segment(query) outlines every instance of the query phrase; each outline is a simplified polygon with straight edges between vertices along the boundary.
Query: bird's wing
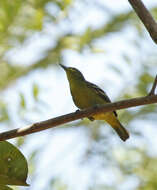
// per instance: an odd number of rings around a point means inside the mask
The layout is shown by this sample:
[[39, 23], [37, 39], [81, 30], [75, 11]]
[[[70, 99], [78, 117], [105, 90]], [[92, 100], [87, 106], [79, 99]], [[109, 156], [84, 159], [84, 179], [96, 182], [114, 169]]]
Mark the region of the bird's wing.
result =
[[[111, 100], [110, 99], [105, 92], [96, 85], [90, 82], [86, 81], [87, 83], [87, 85], [90, 89], [91, 87], [96, 91], [97, 95], [98, 95], [107, 102], [110, 103], [111, 103]], [[116, 111], [113, 111], [116, 117], [117, 117], [117, 115]]]

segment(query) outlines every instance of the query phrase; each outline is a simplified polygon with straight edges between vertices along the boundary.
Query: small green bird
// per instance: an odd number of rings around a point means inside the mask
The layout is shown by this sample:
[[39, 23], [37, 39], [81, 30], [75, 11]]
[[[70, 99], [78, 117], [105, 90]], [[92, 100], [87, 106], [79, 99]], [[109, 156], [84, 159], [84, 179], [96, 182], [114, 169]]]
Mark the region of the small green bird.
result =
[[[104, 91], [94, 84], [91, 83], [85, 80], [85, 79], [81, 72], [75, 68], [65, 66], [61, 64], [60, 65], [65, 71], [66, 72], [70, 87], [71, 94], [74, 102], [77, 107], [81, 109], [83, 109], [91, 107], [95, 105], [100, 105], [105, 104], [111, 102], [109, 98]], [[126, 129], [122, 126], [117, 117], [117, 113], [114, 111], [112, 112], [102, 113], [94, 115], [91, 117], [88, 118], [92, 121], [96, 119], [97, 120], [104, 120], [109, 124], [110, 124], [112, 128], [116, 131], [120, 138], [124, 141], [128, 139], [129, 138], [129, 134]]]

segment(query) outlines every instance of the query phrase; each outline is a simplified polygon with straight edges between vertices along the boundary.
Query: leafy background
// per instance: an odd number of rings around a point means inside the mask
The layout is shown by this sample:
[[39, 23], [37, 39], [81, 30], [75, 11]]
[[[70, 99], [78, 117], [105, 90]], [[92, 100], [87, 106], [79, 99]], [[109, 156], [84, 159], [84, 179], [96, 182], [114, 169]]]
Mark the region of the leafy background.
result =
[[[132, 98], [146, 95], [150, 89], [157, 70], [157, 50], [155, 45], [127, 1], [123, 0], [116, 1], [76, 0], [30, 0], [26, 1], [18, 0], [1, 0], [0, 5], [0, 88], [1, 92], [0, 99], [0, 111], [1, 131], [8, 130], [30, 124], [37, 121], [43, 120], [76, 110], [71, 98], [65, 73], [59, 68], [58, 63], [76, 67], [81, 70], [87, 79], [103, 88], [113, 100]], [[121, 142], [112, 130], [103, 122], [91, 122], [86, 119], [73, 122], [57, 128], [28, 136], [10, 140], [10, 142], [18, 146], [28, 160], [29, 168], [29, 180], [30, 187], [12, 187], [13, 189], [64, 190], [70, 189], [95, 190], [135, 189], [142, 190], [148, 189], [153, 190], [157, 188], [157, 158], [156, 137], [157, 109], [156, 104], [119, 111], [119, 118], [130, 132], [131, 138], [125, 143]], [[157, 4], [153, 0], [144, 1], [153, 15], [157, 20]]]

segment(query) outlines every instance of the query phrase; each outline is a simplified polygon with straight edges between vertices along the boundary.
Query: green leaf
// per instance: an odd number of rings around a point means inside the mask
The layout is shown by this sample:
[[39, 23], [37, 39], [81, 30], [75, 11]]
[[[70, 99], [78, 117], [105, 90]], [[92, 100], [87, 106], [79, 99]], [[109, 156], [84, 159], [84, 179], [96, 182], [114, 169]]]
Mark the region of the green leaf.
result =
[[0, 100], [0, 122], [4, 122], [9, 120], [9, 117], [7, 105], [4, 101]]
[[9, 187], [4, 185], [0, 185], [0, 190], [13, 190], [13, 189]]
[[39, 88], [37, 84], [34, 84], [33, 87], [33, 96], [35, 100], [38, 100], [39, 90]]
[[35, 20], [34, 25], [34, 29], [41, 30], [42, 30], [43, 24], [44, 13], [42, 9], [37, 9], [34, 16], [34, 22]]
[[28, 186], [28, 184], [26, 182], [27, 177], [28, 173], [28, 167], [27, 162], [25, 158], [21, 152], [14, 146], [8, 142], [7, 141], [4, 141], [0, 142], [0, 184], [3, 185], [15, 185], [24, 186]]
[[23, 93], [20, 93], [20, 105], [24, 110], [26, 107], [26, 103], [25, 98]]

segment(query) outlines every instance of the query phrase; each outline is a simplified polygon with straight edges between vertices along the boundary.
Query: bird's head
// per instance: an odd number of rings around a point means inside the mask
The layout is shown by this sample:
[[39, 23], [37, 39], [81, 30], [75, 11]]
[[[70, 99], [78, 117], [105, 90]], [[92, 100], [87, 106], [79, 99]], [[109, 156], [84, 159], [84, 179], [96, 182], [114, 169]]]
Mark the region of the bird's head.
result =
[[60, 65], [65, 71], [67, 75], [67, 77], [69, 81], [76, 80], [85, 80], [84, 76], [82, 74], [78, 69], [71, 67], [67, 67], [61, 64]]

